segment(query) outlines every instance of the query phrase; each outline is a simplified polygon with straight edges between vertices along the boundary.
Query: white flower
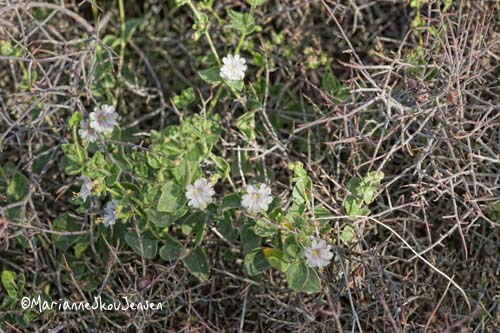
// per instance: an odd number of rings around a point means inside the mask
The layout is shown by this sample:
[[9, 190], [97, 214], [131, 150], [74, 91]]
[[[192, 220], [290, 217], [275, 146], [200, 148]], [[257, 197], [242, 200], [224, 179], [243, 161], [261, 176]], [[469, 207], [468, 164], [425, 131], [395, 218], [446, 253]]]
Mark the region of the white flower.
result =
[[80, 125], [78, 132], [82, 140], [86, 140], [90, 142], [95, 142], [97, 139], [97, 134], [96, 130], [91, 127], [89, 122], [87, 121], [81, 121], [79, 127]]
[[102, 223], [107, 227], [114, 225], [117, 219], [116, 206], [117, 208], [118, 201], [116, 200], [112, 200], [108, 202], [107, 203], [104, 209], [105, 214], [104, 215]]
[[195, 208], [205, 209], [208, 204], [212, 202], [212, 196], [216, 193], [213, 189], [212, 185], [206, 178], [200, 178], [195, 181], [193, 185], [188, 185], [186, 188], [186, 196], [189, 201], [188, 205]]
[[309, 247], [306, 248], [304, 254], [306, 258], [307, 265], [310, 267], [316, 267], [320, 268], [325, 267], [329, 264], [334, 254], [331, 252], [332, 246], [326, 244], [325, 240], [319, 240], [313, 239]]
[[93, 184], [92, 180], [88, 177], [84, 175], [83, 175], [79, 177], [79, 181], [80, 180], [83, 182], [81, 186], [80, 191], [77, 196], [77, 197], [82, 199], [85, 202], [88, 197], [91, 196], [91, 192], [92, 190]]
[[247, 209], [251, 213], [257, 213], [261, 211], [267, 211], [269, 205], [273, 199], [271, 195], [271, 190], [266, 184], [261, 184], [258, 189], [257, 186], [249, 185], [246, 188], [246, 194], [242, 198], [242, 206]]
[[89, 116], [90, 120], [90, 126], [96, 131], [100, 133], [103, 132], [109, 133], [112, 132], [113, 128], [116, 124], [116, 122], [118, 115], [115, 111], [114, 106], [102, 105], [101, 108], [95, 108], [93, 113], [92, 111]]
[[224, 65], [221, 67], [220, 74], [221, 77], [229, 81], [238, 81], [243, 80], [247, 68], [246, 64], [246, 60], [238, 55], [232, 55], [230, 54], [222, 59]]

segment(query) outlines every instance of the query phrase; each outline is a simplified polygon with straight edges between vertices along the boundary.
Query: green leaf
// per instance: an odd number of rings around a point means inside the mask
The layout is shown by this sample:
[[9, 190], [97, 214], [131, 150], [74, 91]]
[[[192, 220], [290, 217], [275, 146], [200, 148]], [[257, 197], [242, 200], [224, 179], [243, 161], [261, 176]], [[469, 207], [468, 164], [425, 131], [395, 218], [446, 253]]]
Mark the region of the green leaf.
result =
[[65, 157], [64, 162], [68, 162], [66, 163], [64, 163], [64, 170], [66, 174], [71, 175], [78, 175], [82, 173], [82, 167], [70, 160]]
[[157, 210], [161, 212], [174, 213], [178, 212], [184, 205], [186, 201], [185, 195], [179, 185], [178, 185], [172, 180], [168, 180], [162, 187], [162, 192], [158, 203]]
[[367, 181], [372, 185], [378, 187], [385, 176], [383, 172], [379, 171], [380, 172], [369, 172], [365, 178], [364, 176], [364, 180], [365, 182]]
[[302, 291], [306, 284], [308, 280], [309, 270], [305, 263], [301, 262], [297, 262], [292, 264], [291, 264], [286, 273], [288, 283], [290, 288], [295, 291], [298, 292]]
[[193, 175], [198, 165], [198, 163], [187, 159], [183, 159], [173, 170], [172, 172], [174, 176], [177, 183], [186, 186], [192, 182]]
[[156, 209], [150, 209], [146, 210], [149, 221], [150, 221], [154, 224], [160, 227], [167, 227], [171, 225], [176, 221], [177, 217], [171, 214], [157, 211]]
[[135, 31], [141, 23], [142, 23], [146, 20], [143, 18], [133, 18], [126, 21], [125, 24], [124, 34], [123, 38], [126, 44], [130, 40]]
[[297, 204], [305, 204], [309, 202], [309, 196], [307, 192], [307, 189], [305, 185], [305, 182], [301, 180], [298, 180], [292, 190], [292, 198], [294, 203]]
[[246, 0], [247, 3], [252, 6], [258, 6], [263, 4], [267, 1], [265, 0]]
[[372, 186], [365, 186], [360, 189], [360, 194], [362, 195], [363, 201], [367, 204], [368, 204], [372, 203], [375, 198], [375, 196], [376, 188]]
[[118, 182], [121, 175], [121, 171], [120, 167], [116, 164], [112, 164], [109, 176], [106, 177], [106, 185], [109, 187], [113, 186]]
[[174, 96], [173, 100], [176, 107], [180, 109], [185, 109], [187, 106], [195, 101], [195, 94], [194, 90], [192, 87], [185, 89], [180, 93], [182, 94]]
[[230, 262], [234, 262], [237, 258], [237, 257], [230, 248], [225, 248], [223, 252], [223, 257], [224, 261]]
[[187, 150], [185, 157], [188, 160], [192, 162], [190, 163], [195, 163], [199, 162], [203, 159], [204, 159], [206, 154], [208, 153], [207, 148], [207, 147], [204, 142], [196, 142], [192, 144], [191, 144]]
[[99, 151], [96, 151], [94, 155], [91, 160], [94, 167], [99, 170], [105, 169], [107, 165], [107, 163], [106, 159], [103, 154]]
[[18, 47], [14, 47], [11, 42], [7, 41], [0, 41], [0, 54], [2, 55], [11, 56], [15, 56], [19, 57], [22, 56], [22, 49], [21, 49]]
[[33, 172], [39, 174], [47, 165], [50, 162], [54, 148], [51, 147], [47, 145], [43, 145], [36, 153], [36, 157], [37, 156], [34, 162], [33, 161], [32, 170]]
[[[119, 37], [112, 34], [108, 34], [106, 35], [105, 35], [102, 41], [104, 45], [109, 46], [112, 48], [115, 48], [120, 45], [121, 41]], [[108, 49], [103, 47], [97, 50], [103, 53], [101, 54], [104, 55], [107, 60], [109, 56], [110, 57], [111, 57], [108, 52]]]
[[80, 113], [75, 111], [68, 120], [68, 122], [69, 126], [74, 127], [78, 127], [80, 123], [83, 119]]
[[249, 34], [255, 31], [256, 27], [254, 18], [249, 14], [245, 13], [241, 13], [230, 9], [228, 12], [229, 15], [232, 19], [231, 23], [233, 28], [240, 31], [244, 34]]
[[443, 13], [444, 13], [452, 6], [453, 2], [453, 0], [444, 0], [444, 3], [445, 5], [443, 9]]
[[345, 100], [349, 97], [349, 93], [347, 89], [333, 74], [330, 69], [322, 76], [322, 87], [328, 94], [341, 100]]
[[183, 259], [183, 262], [188, 271], [201, 281], [207, 281], [209, 277], [209, 264], [208, 259], [204, 251], [200, 247], [196, 247], [187, 257]]
[[314, 219], [315, 219], [314, 223], [318, 226], [320, 233], [321, 234], [326, 234], [330, 232], [332, 228], [331, 223], [332, 213], [328, 209], [321, 205], [316, 205], [314, 208]]
[[22, 320], [23, 324], [21, 324], [25, 327], [29, 327], [32, 322], [38, 318], [38, 314], [32, 311], [28, 310], [29, 311], [24, 312], [22, 316]]
[[265, 68], [265, 59], [263, 54], [258, 52], [253, 51], [252, 54], [253, 58], [253, 62], [255, 66], [262, 68]]
[[429, 2], [429, 0], [411, 0], [410, 5], [411, 7], [415, 8], [419, 8], [420, 6]]
[[321, 288], [321, 282], [319, 277], [317, 273], [314, 269], [310, 268], [308, 268], [308, 277], [306, 282], [302, 289], [303, 292], [310, 293], [316, 293], [320, 292]]
[[369, 204], [374, 201], [377, 188], [384, 177], [384, 172], [369, 172], [362, 180], [357, 177], [353, 177], [347, 184], [348, 189], [351, 194], [344, 201], [344, 208], [346, 209], [346, 213], [350, 218], [352, 220], [359, 216], [366, 216], [370, 214], [370, 210], [362, 205], [364, 204]]
[[212, 84], [219, 83], [223, 80], [220, 76], [220, 68], [218, 67], [211, 67], [211, 68], [200, 71], [198, 73], [202, 79], [206, 82]]
[[290, 163], [289, 167], [294, 173], [293, 181], [295, 182], [294, 189], [293, 187], [292, 193], [293, 203], [298, 206], [302, 205], [307, 206], [310, 201], [310, 195], [309, 193], [312, 182], [310, 178], [304, 168], [301, 162]]
[[228, 216], [225, 214], [224, 218], [219, 222], [219, 226], [218, 229], [220, 232], [224, 237], [225, 238], [231, 242], [235, 241], [237, 238], [239, 233], [237, 228], [233, 227], [232, 222], [233, 219], [232, 216]]
[[227, 160], [219, 156], [212, 155], [212, 159], [216, 165], [218, 174], [222, 177], [228, 178], [230, 175], [230, 165], [227, 161]]
[[119, 146], [118, 148], [117, 146], [118, 151], [117, 154], [114, 155], [114, 158], [120, 162], [121, 162], [121, 165], [120, 166], [123, 170], [131, 172], [133, 169], [133, 165], [130, 161], [125, 152], [125, 148], [123, 146]]
[[204, 237], [206, 232], [207, 222], [207, 215], [200, 211], [200, 212], [203, 216], [198, 221], [195, 226], [193, 230], [195, 235], [195, 246], [199, 246], [201, 243]]
[[124, 238], [126, 243], [138, 254], [148, 259], [153, 259], [156, 257], [158, 245], [158, 241], [141, 236], [139, 239], [138, 235], [134, 232], [126, 233]]
[[95, 291], [99, 286], [100, 288], [101, 282], [97, 279], [95, 279], [91, 276], [90, 276], [84, 280], [86, 284], [82, 287], [82, 291], [90, 293]]
[[345, 199], [344, 204], [344, 208], [346, 209], [346, 213], [351, 219], [355, 219], [356, 217], [363, 216], [367, 216], [370, 212], [370, 210], [361, 206], [362, 202], [354, 197], [353, 196], [349, 196]]
[[253, 228], [255, 234], [260, 237], [270, 237], [274, 235], [277, 231], [276, 227], [265, 221], [259, 220], [257, 220]]
[[195, 211], [182, 220], [182, 222], [181, 229], [184, 235], [189, 235], [193, 232], [194, 232], [196, 236], [199, 232], [204, 232], [203, 227], [206, 223], [207, 216], [205, 212], [201, 211]]
[[10, 297], [16, 300], [17, 300], [18, 296], [18, 292], [16, 282], [15, 283], [16, 278], [16, 274], [13, 272], [9, 270], [3, 270], [1, 276], [1, 280], [4, 287]]
[[347, 187], [349, 191], [350, 192], [355, 196], [359, 196], [359, 187], [361, 183], [361, 179], [360, 179], [357, 177], [352, 177], [347, 184]]
[[29, 191], [30, 185], [28, 179], [24, 175], [20, 173], [16, 173], [11, 179], [7, 187], [6, 194], [7, 198], [11, 203], [21, 201], [25, 199], [29, 195]]
[[355, 237], [356, 236], [355, 231], [355, 229], [350, 225], [348, 224], [344, 226], [342, 233], [340, 237], [343, 241], [348, 242], [352, 241]]
[[67, 157], [74, 162], [80, 165], [84, 163], [86, 158], [86, 152], [83, 147], [78, 144], [64, 144], [61, 146]]
[[108, 47], [114, 48], [121, 43], [121, 39], [113, 35], [105, 35], [102, 41], [104, 44], [97, 47], [96, 58], [96, 66], [94, 72], [94, 79], [91, 87], [91, 91], [94, 97], [99, 97], [113, 101], [114, 97], [111, 91], [114, 89], [116, 82], [113, 71], [113, 59]]
[[245, 113], [236, 120], [236, 125], [239, 130], [247, 137], [251, 140], [255, 140], [255, 137], [256, 139], [254, 128], [255, 130], [255, 111]]
[[301, 252], [301, 248], [295, 236], [296, 235], [291, 234], [285, 238], [284, 245], [283, 244], [284, 253], [291, 258], [297, 258]]
[[231, 81], [225, 80], [227, 81], [225, 81], [228, 86], [239, 92], [241, 92], [242, 91], [244, 87], [244, 83], [243, 80]]
[[486, 212], [487, 217], [488, 217], [494, 221], [500, 222], [500, 202], [493, 202], [488, 205]]
[[197, 13], [195, 16], [195, 21], [192, 27], [195, 31], [197, 33], [193, 37], [195, 41], [200, 37], [202, 32], [208, 31], [209, 25], [210, 27], [210, 22], [208, 17], [205, 13], [198, 11], [195, 12]]
[[252, 222], [248, 222], [243, 225], [241, 230], [240, 233], [241, 243], [243, 250], [243, 254], [246, 254], [258, 247], [260, 247], [261, 242], [261, 238], [256, 235], [253, 230], [253, 227], [254, 223]]
[[149, 152], [146, 152], [146, 159], [149, 166], [154, 169], [160, 169], [162, 166], [161, 160], [157, 154]]
[[74, 247], [74, 251], [75, 255], [76, 258], [80, 258], [83, 252], [88, 248], [89, 244], [88, 242], [83, 242], [81, 243], [76, 243]]
[[159, 254], [162, 259], [166, 261], [174, 261], [180, 259], [184, 251], [182, 244], [168, 234], [165, 235], [165, 240], [166, 244], [160, 247]]
[[282, 272], [288, 271], [287, 270], [289, 266], [289, 262], [286, 259], [284, 253], [280, 250], [276, 248], [264, 248], [263, 251], [266, 258], [271, 266], [277, 269]]
[[[71, 217], [67, 213], [63, 213], [56, 218], [53, 223], [54, 229], [55, 231], [68, 232], [77, 231], [81, 231], [82, 226], [78, 221]], [[52, 239], [56, 247], [62, 251], [67, 251], [75, 242], [84, 238], [77, 235], [66, 235], [52, 234]]]
[[244, 259], [244, 267], [245, 273], [251, 276], [255, 276], [261, 273], [269, 268], [269, 263], [264, 254], [261, 248], [257, 248], [247, 254]]

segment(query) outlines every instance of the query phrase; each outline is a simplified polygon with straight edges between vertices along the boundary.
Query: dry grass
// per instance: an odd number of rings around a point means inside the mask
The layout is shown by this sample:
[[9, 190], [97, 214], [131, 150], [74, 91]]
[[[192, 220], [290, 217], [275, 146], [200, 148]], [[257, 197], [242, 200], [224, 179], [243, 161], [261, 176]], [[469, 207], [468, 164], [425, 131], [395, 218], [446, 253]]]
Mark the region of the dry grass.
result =
[[[96, 23], [88, 1], [53, 1], [0, 1], [0, 41], [8, 41], [22, 52], [17, 56], [0, 55], [0, 164], [7, 171], [14, 166], [30, 179], [30, 195], [16, 206], [24, 207], [21, 221], [0, 220], [0, 268], [26, 274], [26, 293], [40, 294], [46, 288], [53, 299], [85, 300], [101, 294], [115, 300], [125, 295], [137, 300], [162, 301], [165, 312], [47, 312], [35, 317], [28, 329], [6, 319], [9, 314], [21, 313], [20, 309], [0, 311], [0, 332], [42, 331], [211, 332], [227, 331], [324, 332], [348, 331], [385, 332], [500, 332], [500, 221], [489, 214], [490, 205], [500, 201], [500, 26], [498, 1], [455, 1], [445, 13], [442, 2], [421, 6], [422, 26], [410, 27], [416, 12], [404, 1], [385, 0], [315, 1], [269, 1], [255, 13], [262, 40], [270, 40], [273, 32], [284, 31], [284, 42], [267, 55], [276, 68], [248, 75], [261, 78], [266, 90], [266, 104], [258, 119], [261, 125], [257, 142], [246, 142], [234, 129], [234, 120], [242, 106], [227, 97], [217, 108], [227, 129], [220, 152], [236, 164], [240, 146], [251, 150], [255, 161], [272, 169], [276, 176], [273, 192], [287, 199], [290, 189], [289, 161], [302, 160], [314, 181], [314, 200], [325, 204], [337, 218], [331, 221], [338, 233], [345, 222], [342, 203], [350, 177], [381, 169], [386, 176], [370, 217], [355, 223], [359, 241], [350, 246], [337, 242], [334, 264], [321, 274], [324, 288], [317, 296], [291, 293], [277, 271], [257, 283], [244, 276], [240, 259], [229, 261], [224, 258], [228, 245], [211, 232], [205, 240], [213, 266], [210, 281], [200, 284], [179, 264], [166, 265], [162, 260], [143, 260], [119, 244], [108, 244], [111, 251], [106, 259], [92, 247], [79, 261], [67, 263], [66, 255], [53, 245], [53, 220], [63, 212], [71, 212], [81, 220], [81, 231], [93, 240], [92, 213], [78, 214], [69, 202], [75, 179], [66, 176], [60, 167], [61, 145], [69, 139], [66, 119], [74, 111], [85, 113], [95, 101], [90, 90], [95, 77], [97, 47], [105, 34], [119, 32], [119, 12], [114, 2], [98, 2], [104, 13]], [[143, 132], [181, 121], [169, 98], [188, 86], [196, 86], [203, 97], [212, 92], [196, 78], [196, 70], [207, 50], [203, 41], [194, 44], [190, 39], [192, 20], [187, 10], [168, 10], [167, 1], [130, 1], [126, 9], [127, 17], [145, 17], [147, 24], [142, 25], [123, 55], [113, 52], [115, 76], [129, 67], [133, 80], [115, 87], [122, 122]], [[308, 45], [334, 59], [333, 71], [348, 87], [350, 102], [339, 101], [325, 92], [320, 83], [324, 71], [307, 68], [303, 51]], [[218, 49], [230, 49], [222, 27], [214, 24], [211, 33]], [[216, 1], [215, 11], [223, 17], [226, 5], [243, 6], [244, 1]], [[9, 208], [1, 194], [6, 185], [0, 182], [0, 217]], [[98, 288], [92, 293], [83, 291], [90, 282], [98, 280]], [[41, 168], [37, 163], [44, 156], [48, 158]], [[33, 77], [33, 85], [26, 84], [26, 77]], [[237, 258], [242, 258], [237, 248], [232, 250]], [[0, 300], [7, 293], [0, 286]]]

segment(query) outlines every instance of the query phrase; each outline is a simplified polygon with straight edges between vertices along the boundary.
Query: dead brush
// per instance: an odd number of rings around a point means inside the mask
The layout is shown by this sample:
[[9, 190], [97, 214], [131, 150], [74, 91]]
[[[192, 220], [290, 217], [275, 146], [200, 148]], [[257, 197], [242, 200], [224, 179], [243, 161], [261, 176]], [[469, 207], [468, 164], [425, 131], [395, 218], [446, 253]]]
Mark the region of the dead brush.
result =
[[[212, 43], [192, 40], [193, 14], [186, 8], [175, 8], [173, 1], [131, 1], [121, 10], [114, 2], [34, 1], [0, 1], [0, 250], [0, 271], [16, 271], [18, 284], [26, 280], [22, 292], [78, 301], [101, 295], [115, 301], [128, 294], [136, 301], [164, 302], [164, 312], [125, 313], [92, 311], [74, 313], [21, 311], [17, 303], [7, 304], [8, 288], [0, 288], [0, 332], [41, 331], [87, 331], [318, 332], [350, 331], [383, 332], [496, 332], [499, 326], [500, 240], [498, 215], [500, 199], [500, 106], [498, 76], [500, 61], [499, 7], [496, 1], [333, 1], [269, 1], [255, 9], [255, 21], [260, 28], [253, 43], [257, 56], [241, 46], [249, 61], [248, 89], [264, 101], [256, 114], [255, 138], [242, 132], [235, 122], [252, 100], [232, 97], [200, 82], [197, 72], [206, 62], [211, 45], [221, 52], [239, 41], [217, 22], [226, 20], [227, 8], [245, 10], [251, 7], [244, 1], [215, 1], [209, 33], [214, 36]], [[76, 180], [63, 172], [63, 145], [72, 141], [67, 119], [76, 112], [86, 116], [108, 94], [115, 96], [125, 129], [138, 129], [129, 141], [115, 140], [114, 144], [146, 153], [151, 145], [150, 130], [181, 123], [190, 115], [213, 109], [225, 130], [216, 151], [235, 167], [234, 184], [223, 183], [220, 191], [247, 184], [241, 174], [249, 161], [260, 166], [247, 175], [264, 170], [273, 176], [272, 190], [287, 209], [293, 205], [290, 162], [301, 161], [312, 183], [311, 201], [328, 209], [329, 215], [310, 214], [306, 217], [330, 223], [334, 257], [331, 264], [319, 274], [323, 286], [318, 294], [293, 293], [285, 281], [285, 275], [273, 268], [257, 280], [245, 274], [240, 238], [228, 239], [214, 222], [203, 241], [212, 268], [210, 278], [202, 283], [188, 274], [180, 259], [169, 262], [142, 258], [120, 241], [102, 241], [96, 228], [97, 206], [78, 212], [70, 197]], [[361, 178], [373, 170], [385, 173], [369, 216], [349, 221], [343, 200], [351, 194], [347, 183], [354, 177]], [[144, 19], [126, 45], [114, 48], [103, 42], [107, 35], [120, 36], [123, 32], [122, 16]], [[9, 184], [18, 172], [25, 177], [29, 189], [19, 201]], [[89, 247], [76, 257], [74, 243], [63, 252], [60, 240], [85, 237]], [[188, 87], [194, 87], [190, 106], [183, 109], [173, 101]], [[62, 229], [56, 219], [66, 212], [75, 222], [72, 229]], [[103, 65], [111, 74], [113, 86], [99, 85]], [[352, 226], [351, 239], [342, 238], [346, 225]]]

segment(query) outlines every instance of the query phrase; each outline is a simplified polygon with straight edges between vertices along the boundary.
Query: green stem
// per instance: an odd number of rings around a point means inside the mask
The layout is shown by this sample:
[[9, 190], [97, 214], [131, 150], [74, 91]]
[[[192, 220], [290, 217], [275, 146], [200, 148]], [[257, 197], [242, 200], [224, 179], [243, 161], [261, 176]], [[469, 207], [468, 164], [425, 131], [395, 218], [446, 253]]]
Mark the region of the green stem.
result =
[[[206, 39], [215, 58], [219, 66], [221, 65], [221, 63], [220, 59], [216, 50], [213, 42], [207, 30], [205, 30], [204, 33]], [[193, 1], [188, 1], [188, 4], [189, 6], [192, 10], [197, 20], [201, 19], [200, 18], [199, 12], [192, 2]]]
[[251, 16], [253, 16], [256, 6], [256, 4], [254, 1], [251, 6], [250, 13]]
[[111, 188], [107, 187], [107, 191], [112, 194], [112, 195], [116, 197], [120, 196], [120, 193], [117, 191]]
[[[125, 26], [125, 13], [123, 0], [118, 0], [119, 13], [120, 19], [120, 49], [118, 64], [118, 70], [117, 75], [119, 80], [121, 80], [123, 66], [124, 62], [125, 50], [126, 46], [125, 37], [126, 24]], [[117, 97], [121, 95], [121, 85], [116, 84], [115, 87], [115, 94], [114, 98], [108, 94], [106, 94], [108, 99], [110, 98], [116, 101], [114, 104], [117, 105], [118, 101]]]
[[[239, 41], [235, 51], [235, 54], [239, 54], [240, 50], [247, 35], [246, 33], [242, 33], [242, 34]], [[255, 9], [255, 3], [252, 3], [252, 5], [250, 11], [250, 15], [253, 16]]]
[[125, 192], [125, 187], [124, 189], [123, 185], [118, 182], [116, 182], [116, 186], [121, 190]]
[[235, 51], [235, 54], [239, 54], [241, 48], [245, 39], [246, 35], [244, 32], [241, 36]]
[[125, 14], [123, 0], [118, 0], [119, 10], [120, 19], [121, 23], [121, 27], [120, 25], [121, 30], [122, 44], [124, 44], [125, 26]]
[[[73, 129], [73, 136], [74, 144], [79, 147], [81, 147], [81, 145], [79, 144], [77, 132], [77, 126], [73, 126], [72, 131]], [[78, 149], [76, 150], [78, 155], [79, 161], [83, 162], [82, 163], [82, 165], [84, 161], [86, 156], [82, 156], [80, 149]]]
[[207, 116], [209, 116], [211, 115], [213, 110], [217, 104], [219, 100], [223, 90], [224, 86], [226, 86], [230, 91], [236, 98], [236, 99], [240, 99], [241, 97], [237, 91], [232, 87], [229, 85], [225, 83], [221, 84], [220, 84], [216, 93], [216, 95], [212, 101], [211, 101], [209, 109], [207, 112]]
[[[238, 46], [236, 46], [235, 54], [239, 54], [240, 52], [241, 47], [243, 46], [243, 42], [244, 42], [247, 35], [248, 34], [244, 33], [241, 36], [239, 41], [238, 42]], [[252, 3], [252, 7], [250, 7], [250, 14], [252, 17], [255, 10], [255, 3]]]
[[92, 6], [92, 12], [94, 20], [94, 21], [98, 22], [97, 21], [99, 17], [99, 14], [97, 6], [93, 5]]
[[219, 66], [223, 65], [222, 64], [220, 59], [215, 48], [212, 40], [208, 32], [209, 31], [205, 31], [205, 36], [208, 42], [212, 52], [214, 55]]
[[121, 75], [122, 70], [124, 61], [124, 54], [126, 45], [125, 36], [126, 29], [125, 18], [125, 13], [123, 0], [118, 0], [119, 7], [120, 23], [121, 36], [120, 41], [120, 51], [119, 66], [119, 70], [118, 75], [122, 76]]
[[234, 192], [237, 192], [236, 186], [235, 185], [230, 177], [228, 177], [230, 176], [226, 177], [228, 181]]
[[220, 84], [216, 93], [216, 95], [212, 101], [209, 108], [208, 113], [207, 111], [207, 116], [210, 116], [218, 101], [221, 95], [223, 88], [223, 84]]
[[[241, 98], [240, 94], [235, 89], [229, 85], [227, 85], [227, 86], [231, 92], [236, 98], [236, 99], [240, 100]], [[245, 106], [244, 106], [245, 108], [247, 107]]]

